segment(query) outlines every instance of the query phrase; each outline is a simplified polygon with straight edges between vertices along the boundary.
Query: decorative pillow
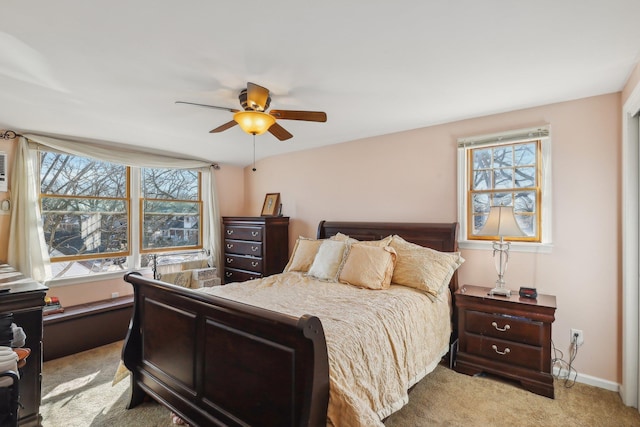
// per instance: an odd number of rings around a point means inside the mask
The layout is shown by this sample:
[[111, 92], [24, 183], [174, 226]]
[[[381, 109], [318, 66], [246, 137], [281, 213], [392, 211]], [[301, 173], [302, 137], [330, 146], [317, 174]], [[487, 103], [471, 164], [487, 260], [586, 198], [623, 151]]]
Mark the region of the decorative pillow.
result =
[[338, 273], [343, 261], [347, 248], [347, 244], [344, 242], [333, 240], [324, 240], [321, 244], [310, 268], [307, 274], [320, 280], [337, 281]]
[[347, 235], [338, 232], [338, 233], [329, 239], [334, 240], [343, 241], [349, 244], [361, 244], [373, 246], [388, 246], [392, 240], [392, 236], [390, 235], [380, 240], [364, 241], [360, 241]]
[[189, 288], [191, 284], [192, 273], [189, 269], [189, 271], [182, 271], [174, 273], [169, 273], [158, 275], [158, 280], [180, 286]]
[[392, 240], [392, 236], [390, 235], [380, 240], [364, 241], [359, 241], [358, 244], [366, 245], [367, 246], [371, 246], [384, 247], [389, 246]]
[[378, 289], [387, 289], [390, 285], [396, 261], [396, 252], [391, 246], [375, 246], [358, 243], [351, 246], [344, 264], [340, 272], [339, 279], [340, 282], [360, 287], [377, 290]]
[[182, 270], [188, 270], [206, 268], [208, 267], [208, 261], [205, 257], [205, 259], [200, 259], [182, 262]]
[[330, 237], [330, 240], [333, 240], [345, 242], [345, 243], [350, 244], [358, 243], [358, 240], [351, 237], [342, 233], [339, 232], [335, 235]]
[[393, 283], [419, 289], [437, 296], [447, 287], [454, 272], [464, 261], [459, 252], [451, 253], [441, 252], [408, 242], [395, 234], [390, 244], [397, 252], [397, 260], [392, 279]]
[[284, 272], [294, 271], [303, 272], [307, 272], [311, 266], [315, 258], [319, 248], [323, 241], [324, 240], [318, 240], [299, 237], [296, 242], [290, 259], [288, 263], [284, 268]]

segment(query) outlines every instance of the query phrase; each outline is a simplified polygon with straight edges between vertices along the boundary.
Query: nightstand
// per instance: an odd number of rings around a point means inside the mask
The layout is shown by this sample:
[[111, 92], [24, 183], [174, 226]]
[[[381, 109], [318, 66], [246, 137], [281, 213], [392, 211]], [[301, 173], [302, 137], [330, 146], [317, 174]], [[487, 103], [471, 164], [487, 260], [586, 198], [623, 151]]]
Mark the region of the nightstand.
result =
[[551, 329], [556, 308], [556, 296], [539, 294], [537, 299], [520, 298], [517, 293], [511, 297], [489, 296], [490, 288], [468, 285], [463, 285], [455, 294], [455, 302], [458, 312], [459, 347], [455, 364], [455, 371], [470, 375], [486, 372], [520, 382], [525, 389], [550, 398], [554, 398], [554, 388], [551, 367]]

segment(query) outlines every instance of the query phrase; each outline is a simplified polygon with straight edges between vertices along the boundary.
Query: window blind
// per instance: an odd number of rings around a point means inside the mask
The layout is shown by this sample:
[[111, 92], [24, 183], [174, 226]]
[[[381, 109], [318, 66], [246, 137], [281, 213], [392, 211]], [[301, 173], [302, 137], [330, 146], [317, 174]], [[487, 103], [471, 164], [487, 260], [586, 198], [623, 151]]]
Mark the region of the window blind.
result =
[[550, 130], [549, 125], [535, 127], [498, 133], [462, 138], [457, 139], [458, 148], [476, 147], [486, 145], [494, 145], [512, 143], [529, 140], [545, 138], [549, 136]]

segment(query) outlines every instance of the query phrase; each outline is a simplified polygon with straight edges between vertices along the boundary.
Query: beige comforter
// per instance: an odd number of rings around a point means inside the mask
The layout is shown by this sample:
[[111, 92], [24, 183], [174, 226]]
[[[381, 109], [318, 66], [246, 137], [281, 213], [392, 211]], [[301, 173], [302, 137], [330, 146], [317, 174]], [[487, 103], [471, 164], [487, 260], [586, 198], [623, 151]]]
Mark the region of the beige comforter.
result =
[[336, 426], [383, 426], [381, 420], [399, 409], [408, 402], [408, 389], [433, 369], [447, 350], [451, 331], [449, 293], [445, 294], [434, 302], [417, 290], [393, 284], [389, 290], [366, 290], [343, 284], [318, 281], [298, 273], [290, 272], [252, 281], [201, 289], [208, 293], [274, 310], [298, 317], [304, 314], [315, 315], [321, 319], [327, 342], [330, 371], [330, 396], [327, 422]]

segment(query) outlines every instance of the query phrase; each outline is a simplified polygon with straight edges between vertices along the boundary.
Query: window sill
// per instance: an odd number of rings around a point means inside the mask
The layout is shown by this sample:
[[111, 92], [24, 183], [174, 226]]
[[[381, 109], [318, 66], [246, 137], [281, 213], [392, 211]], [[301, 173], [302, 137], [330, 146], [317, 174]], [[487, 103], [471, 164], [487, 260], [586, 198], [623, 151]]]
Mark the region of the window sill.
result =
[[84, 284], [94, 282], [111, 281], [109, 280], [123, 279], [124, 275], [134, 271], [140, 272], [143, 276], [153, 276], [152, 268], [142, 268], [136, 270], [132, 269], [115, 272], [100, 273], [89, 275], [64, 278], [52, 279], [45, 282], [45, 285], [51, 288], [73, 285]]
[[[553, 248], [553, 243], [539, 243], [517, 242], [511, 242], [510, 248], [510, 252], [540, 253], [544, 254], [551, 253]], [[478, 241], [462, 240], [457, 243], [460, 249], [489, 250], [493, 249], [493, 241]]]

